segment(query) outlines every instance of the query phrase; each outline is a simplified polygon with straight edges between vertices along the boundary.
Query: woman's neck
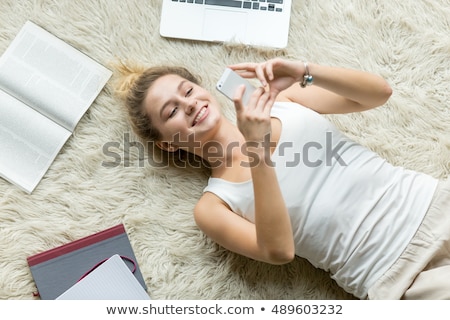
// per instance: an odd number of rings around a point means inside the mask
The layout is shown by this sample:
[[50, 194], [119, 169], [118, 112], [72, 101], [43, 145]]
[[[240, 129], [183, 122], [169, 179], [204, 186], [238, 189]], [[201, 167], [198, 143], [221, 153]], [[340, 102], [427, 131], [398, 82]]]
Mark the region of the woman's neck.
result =
[[[241, 182], [251, 179], [249, 152], [246, 148], [246, 141], [244, 137], [237, 127], [229, 121], [225, 119], [223, 124], [218, 129], [213, 139], [204, 144], [202, 148], [202, 157], [210, 164], [212, 177], [219, 177], [230, 181]], [[281, 121], [277, 118], [271, 118], [271, 124], [272, 128], [270, 138], [270, 154], [273, 153], [279, 141], [281, 134]]]
[[201, 157], [210, 164], [213, 176], [221, 176], [223, 172], [224, 172], [231, 168], [236, 168], [235, 163], [242, 160], [245, 157], [242, 151], [242, 147], [245, 143], [245, 140], [242, 134], [237, 127], [237, 126], [230, 122], [228, 119], [224, 118], [212, 136], [206, 141], [202, 142], [202, 147], [198, 150], [200, 151], [197, 155]]

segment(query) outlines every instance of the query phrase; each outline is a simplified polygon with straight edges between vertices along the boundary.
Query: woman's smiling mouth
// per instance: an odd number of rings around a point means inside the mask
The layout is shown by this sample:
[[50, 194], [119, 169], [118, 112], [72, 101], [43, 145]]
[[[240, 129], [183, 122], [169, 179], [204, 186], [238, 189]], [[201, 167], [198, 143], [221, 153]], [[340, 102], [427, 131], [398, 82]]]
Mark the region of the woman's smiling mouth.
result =
[[194, 126], [203, 120], [207, 115], [207, 106], [203, 106], [197, 114], [192, 124], [192, 126]]

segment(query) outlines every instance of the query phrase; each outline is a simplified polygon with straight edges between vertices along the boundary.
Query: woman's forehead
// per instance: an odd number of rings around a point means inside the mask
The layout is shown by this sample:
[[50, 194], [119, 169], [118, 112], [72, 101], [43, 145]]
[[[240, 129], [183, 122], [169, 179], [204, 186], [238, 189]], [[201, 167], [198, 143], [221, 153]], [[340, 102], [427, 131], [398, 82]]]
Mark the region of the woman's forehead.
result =
[[177, 93], [179, 89], [181, 84], [187, 80], [178, 75], [174, 74], [169, 74], [160, 77], [152, 84], [148, 90], [144, 101], [147, 111], [151, 112], [154, 109], [158, 110], [169, 100]]
[[183, 81], [185, 81], [185, 79], [177, 75], [173, 74], [168, 74], [161, 77], [154, 81], [154, 82], [150, 87], [147, 92], [147, 97], [152, 95], [152, 99], [165, 96], [175, 94], [178, 89], [179, 84]]
[[150, 88], [149, 91], [150, 91], [157, 86], [158, 90], [162, 87], [167, 87], [167, 89], [174, 87], [176, 88], [181, 81], [185, 81], [186, 79], [176, 74], [168, 74], [162, 76], [156, 80]]

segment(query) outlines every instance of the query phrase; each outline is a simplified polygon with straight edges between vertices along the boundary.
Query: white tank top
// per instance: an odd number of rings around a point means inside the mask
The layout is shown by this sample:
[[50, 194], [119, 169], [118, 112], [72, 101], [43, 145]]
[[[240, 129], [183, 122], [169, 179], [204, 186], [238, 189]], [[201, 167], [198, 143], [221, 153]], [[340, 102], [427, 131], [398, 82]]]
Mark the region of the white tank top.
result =
[[[280, 139], [272, 157], [283, 196], [290, 216], [297, 255], [306, 259], [315, 266], [329, 272], [334, 280], [347, 291], [362, 299], [367, 297], [368, 290], [374, 283], [398, 258], [417, 230], [429, 206], [438, 180], [425, 174], [393, 166], [373, 152], [348, 138], [324, 117], [312, 110], [293, 103], [282, 102], [274, 104], [271, 114], [281, 121], [282, 126]], [[212, 192], [226, 202], [234, 212], [254, 223], [254, 199], [252, 181], [235, 183], [211, 177], [204, 192]]]

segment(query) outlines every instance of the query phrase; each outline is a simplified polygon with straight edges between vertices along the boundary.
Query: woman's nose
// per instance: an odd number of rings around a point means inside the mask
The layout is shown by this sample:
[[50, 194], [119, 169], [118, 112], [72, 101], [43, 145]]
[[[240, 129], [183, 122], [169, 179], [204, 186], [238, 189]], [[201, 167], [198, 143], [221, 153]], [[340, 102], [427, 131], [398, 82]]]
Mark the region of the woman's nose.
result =
[[197, 102], [195, 99], [189, 99], [186, 104], [186, 114], [190, 115], [195, 109]]

